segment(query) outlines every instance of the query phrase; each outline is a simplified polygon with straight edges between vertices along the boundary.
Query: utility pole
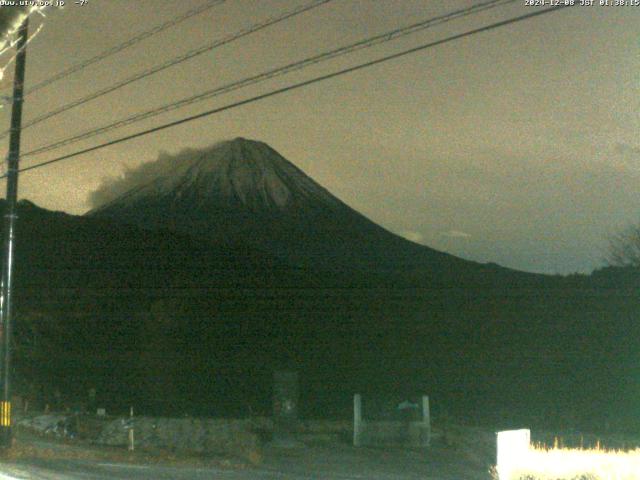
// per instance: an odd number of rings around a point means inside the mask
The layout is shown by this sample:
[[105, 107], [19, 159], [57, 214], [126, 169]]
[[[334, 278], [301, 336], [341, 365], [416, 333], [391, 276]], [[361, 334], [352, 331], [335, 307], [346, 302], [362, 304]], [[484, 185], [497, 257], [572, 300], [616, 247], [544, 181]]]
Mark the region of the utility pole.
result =
[[11, 446], [12, 440], [12, 432], [10, 376], [12, 309], [15, 231], [15, 227], [17, 216], [17, 197], [23, 98], [26, 58], [26, 48], [28, 37], [28, 16], [21, 26], [18, 34], [17, 51], [15, 70], [9, 148], [7, 163], [7, 187], [3, 234], [4, 250], [0, 298], [1, 339], [0, 346], [2, 350], [0, 357], [2, 364], [0, 373], [2, 381], [2, 399], [0, 403], [0, 448], [7, 448]]

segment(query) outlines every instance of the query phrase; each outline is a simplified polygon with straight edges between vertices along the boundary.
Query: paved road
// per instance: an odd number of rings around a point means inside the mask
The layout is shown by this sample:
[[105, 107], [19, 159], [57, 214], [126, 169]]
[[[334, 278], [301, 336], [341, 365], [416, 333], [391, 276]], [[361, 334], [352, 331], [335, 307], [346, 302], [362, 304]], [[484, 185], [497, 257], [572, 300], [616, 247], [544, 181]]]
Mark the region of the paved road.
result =
[[240, 469], [236, 470], [219, 468], [167, 467], [132, 465], [113, 463], [92, 463], [80, 461], [48, 461], [20, 465], [3, 464], [0, 468], [0, 480], [76, 480], [85, 479], [99, 480], [120, 479], [143, 480], [209, 480], [213, 479], [228, 480], [318, 480], [322, 479], [349, 480], [378, 479], [385, 480], [429, 480], [423, 476], [390, 475], [374, 476], [358, 474], [352, 475], [347, 475], [339, 473], [307, 473], [300, 471], [281, 471], [265, 468]]
[[187, 467], [162, 467], [147, 465], [134, 465], [114, 463], [99, 463], [83, 461], [43, 461], [39, 460], [23, 464], [4, 464], [0, 466], [0, 480], [84, 480], [88, 479], [97, 480], [123, 479], [140, 480], [209, 480], [213, 479], [230, 480], [247, 480], [252, 479], [261, 480], [282, 479], [286, 478], [294, 480], [300, 479], [327, 478], [315, 476], [293, 477], [283, 473], [274, 472], [267, 470], [235, 470], [209, 467], [205, 468]]
[[257, 467], [236, 468], [144, 465], [81, 460], [48, 460], [43, 459], [23, 460], [13, 463], [0, 463], [0, 480], [108, 480], [112, 479], [151, 480], [202, 480], [206, 479], [235, 480], [374, 480], [484, 480], [490, 478], [486, 469], [470, 468], [462, 462], [455, 462], [445, 458], [434, 461], [418, 462], [414, 459], [394, 456], [393, 460], [385, 463], [383, 452], [374, 452], [378, 459], [361, 457], [351, 458], [344, 463], [323, 463], [327, 459], [321, 453], [318, 457], [310, 458], [306, 455], [291, 457], [283, 456], [272, 459]]
[[456, 447], [434, 446], [425, 450], [414, 450], [377, 448], [357, 448], [341, 443], [293, 448], [264, 447], [262, 463], [256, 466], [200, 466], [185, 464], [178, 466], [162, 466], [155, 463], [146, 464], [144, 459], [138, 458], [138, 463], [121, 463], [114, 460], [96, 460], [104, 456], [92, 457], [82, 456], [84, 450], [80, 448], [75, 456], [75, 447], [37, 439], [32, 439], [25, 443], [36, 451], [49, 452], [45, 455], [27, 455], [13, 461], [0, 461], [0, 480], [108, 480], [112, 479], [151, 480], [199, 480], [203, 479], [238, 480], [399, 480], [487, 480], [491, 478], [488, 472], [488, 462], [495, 446], [482, 452], [477, 442]]
[[0, 480], [75, 480], [86, 479], [99, 480], [120, 479], [143, 480], [209, 480], [213, 479], [228, 480], [321, 480], [360, 480], [367, 479], [394, 480], [427, 480], [431, 478], [435, 480], [448, 480], [452, 477], [425, 477], [421, 475], [394, 475], [386, 473], [372, 476], [368, 474], [317, 473], [287, 470], [283, 471], [266, 468], [257, 468], [236, 470], [216, 468], [166, 467], [104, 463], [95, 464], [79, 461], [50, 461], [27, 464], [5, 465], [0, 466]]

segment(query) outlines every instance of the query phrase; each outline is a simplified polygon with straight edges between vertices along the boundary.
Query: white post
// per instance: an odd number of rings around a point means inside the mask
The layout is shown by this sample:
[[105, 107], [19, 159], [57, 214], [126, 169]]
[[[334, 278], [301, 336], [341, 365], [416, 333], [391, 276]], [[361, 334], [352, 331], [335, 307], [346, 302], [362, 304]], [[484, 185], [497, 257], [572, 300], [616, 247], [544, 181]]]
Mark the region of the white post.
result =
[[429, 446], [430, 444], [431, 429], [430, 416], [430, 412], [429, 397], [425, 394], [422, 398], [422, 411], [423, 433], [422, 442], [421, 442], [423, 446]]
[[353, 437], [353, 446], [360, 446], [361, 442], [362, 415], [361, 394], [354, 394], [354, 414]]
[[135, 446], [134, 437], [134, 428], [133, 421], [134, 413], [132, 405], [130, 408], [130, 419], [129, 440], [129, 446], [128, 450], [130, 451], [134, 451]]
[[528, 453], [530, 446], [530, 429], [522, 429], [520, 430], [503, 431], [497, 433], [497, 470], [499, 480], [511, 480], [513, 472], [517, 470], [520, 462]]

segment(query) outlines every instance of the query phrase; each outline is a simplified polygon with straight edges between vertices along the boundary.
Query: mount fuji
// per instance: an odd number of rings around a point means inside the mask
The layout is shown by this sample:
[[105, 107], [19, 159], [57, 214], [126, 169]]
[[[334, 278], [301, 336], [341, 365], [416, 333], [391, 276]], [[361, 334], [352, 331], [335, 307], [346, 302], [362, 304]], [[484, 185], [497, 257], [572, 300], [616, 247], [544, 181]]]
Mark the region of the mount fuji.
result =
[[433, 274], [463, 270], [476, 272], [501, 269], [464, 260], [409, 241], [386, 230], [345, 204], [265, 143], [237, 137], [203, 150], [194, 150], [175, 156], [162, 156], [156, 161], [143, 166], [136, 177], [120, 195], [89, 212], [90, 217], [104, 217], [150, 229], [168, 229], [219, 242], [244, 242], [275, 255], [296, 266], [312, 266], [328, 270], [347, 270], [388, 272], [395, 271], [427, 271]]

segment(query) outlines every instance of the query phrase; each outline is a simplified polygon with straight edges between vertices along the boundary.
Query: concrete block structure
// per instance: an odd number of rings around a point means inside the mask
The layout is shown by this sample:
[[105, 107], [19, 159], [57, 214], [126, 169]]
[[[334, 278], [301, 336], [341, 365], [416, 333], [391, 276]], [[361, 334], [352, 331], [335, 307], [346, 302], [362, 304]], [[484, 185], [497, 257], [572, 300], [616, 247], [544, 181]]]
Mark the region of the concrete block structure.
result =
[[374, 408], [363, 408], [363, 399], [361, 394], [354, 394], [354, 411], [353, 442], [354, 446], [386, 446], [429, 447], [431, 438], [431, 429], [429, 397], [425, 395], [421, 396], [419, 403], [406, 400], [399, 402], [387, 410], [386, 415], [381, 415], [377, 412], [373, 412]]

